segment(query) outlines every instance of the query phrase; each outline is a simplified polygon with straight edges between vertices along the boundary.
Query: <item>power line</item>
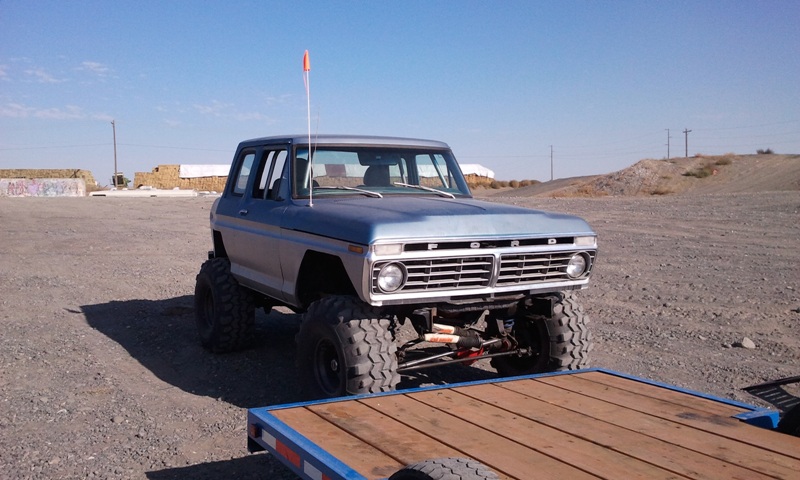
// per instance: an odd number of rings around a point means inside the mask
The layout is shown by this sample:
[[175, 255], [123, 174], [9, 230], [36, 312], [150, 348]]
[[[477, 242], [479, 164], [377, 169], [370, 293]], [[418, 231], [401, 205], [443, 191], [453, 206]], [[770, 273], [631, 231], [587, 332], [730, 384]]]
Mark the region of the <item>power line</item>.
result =
[[134, 147], [147, 148], [153, 148], [170, 149], [181, 150], [204, 151], [226, 152], [230, 152], [230, 148], [226, 149], [197, 148], [189, 147], [181, 147], [158, 145], [136, 144], [132, 144], [120, 143], [119, 145]]
[[108, 143], [101, 144], [95, 144], [73, 145], [49, 146], [38, 146], [16, 147], [1, 147], [0, 151], [25, 150], [49, 149], [54, 148], [75, 148], [98, 147], [105, 147], [111, 145]]
[[[106, 147], [112, 145], [112, 143], [104, 143], [100, 144], [91, 144], [69, 145], [37, 146], [13, 147], [0, 147], [0, 151], [29, 150], [57, 149], [74, 148], [99, 147]], [[230, 149], [195, 148], [191, 147], [181, 147], [157, 145], [117, 143], [117, 145], [122, 146], [146, 148], [156, 148], [182, 150], [201, 151], [222, 152], [229, 152]]]

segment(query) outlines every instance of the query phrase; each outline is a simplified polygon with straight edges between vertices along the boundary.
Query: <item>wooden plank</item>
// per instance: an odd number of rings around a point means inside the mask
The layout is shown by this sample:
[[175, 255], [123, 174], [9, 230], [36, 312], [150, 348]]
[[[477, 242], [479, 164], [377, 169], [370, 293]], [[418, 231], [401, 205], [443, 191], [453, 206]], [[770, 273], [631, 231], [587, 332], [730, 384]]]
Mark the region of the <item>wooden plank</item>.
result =
[[[524, 417], [559, 430], [565, 433], [673, 472], [694, 479], [766, 479], [770, 477], [703, 454], [633, 429], [620, 426], [595, 418], [591, 415], [592, 403], [598, 403], [603, 408], [603, 402], [576, 400], [573, 394], [530, 380], [525, 380], [526, 385], [541, 391], [537, 394], [520, 393], [508, 387], [518, 387], [520, 381], [460, 387], [455, 390], [475, 398], [479, 398]], [[626, 415], [617, 407], [605, 404], [611, 414]]]
[[535, 450], [503, 437], [488, 429], [474, 425], [447, 412], [430, 406], [414, 399], [409, 395], [394, 395], [390, 396], [359, 399], [359, 401], [380, 411], [440, 442], [464, 452], [464, 456], [473, 458], [485, 464], [497, 472], [512, 478], [528, 480], [534, 469], [543, 478], [582, 479], [597, 478], [567, 464], [540, 453]]
[[300, 431], [307, 438], [332, 455], [338, 458], [365, 477], [371, 479], [385, 478], [403, 467], [399, 462], [335, 426], [304, 407], [286, 409], [272, 410], [271, 414], [296, 430]]
[[354, 401], [347, 401], [308, 406], [308, 409], [327, 421], [333, 424], [376, 449], [393, 458], [403, 465], [411, 464], [431, 458], [454, 457], [465, 456], [462, 452], [436, 441], [412, 428], [364, 404]]
[[[529, 447], [539, 452], [603, 478], [626, 479], [673, 479], [678, 478], [675, 473], [647, 463], [616, 451], [558, 430], [543, 423], [537, 422], [517, 414], [513, 408], [505, 410], [483, 401], [463, 394], [453, 388], [447, 390], [422, 392], [412, 394], [413, 398], [475, 424], [494, 431], [504, 437]], [[506, 391], [499, 390], [506, 398], [513, 395]]]
[[697, 410], [719, 415], [731, 417], [749, 411], [748, 409], [693, 395], [683, 392], [677, 391], [628, 378], [602, 372], [583, 372], [575, 375], [575, 377], [636, 393]]
[[[634, 392], [590, 380], [581, 375], [575, 375], [568, 379], [564, 376], [540, 378], [541, 382], [567, 389], [571, 391], [630, 409], [702, 430], [723, 437], [747, 444], [760, 450], [768, 450], [778, 455], [791, 457], [795, 460], [800, 460], [800, 438], [784, 436], [763, 428], [748, 426], [741, 421], [726, 415], [717, 415], [694, 409], [693, 399], [698, 398], [688, 394], [681, 394], [687, 397], [685, 401], [663, 400], [656, 395], [658, 391], [671, 398], [681, 393], [640, 382], [639, 391]], [[800, 462], [794, 462], [789, 465], [797, 465], [800, 469]], [[761, 455], [769, 455], [768, 451]]]
[[[668, 443], [708, 455], [719, 460], [753, 470], [751, 476], [746, 478], [753, 478], [756, 471], [781, 478], [790, 478], [795, 472], [800, 471], [800, 461], [763, 449], [755, 447], [652, 415], [629, 409], [621, 409], [619, 405], [607, 402], [549, 384], [543, 380], [551, 380], [558, 377], [547, 377], [528, 381], [502, 383], [502, 387], [527, 395], [618, 426], [656, 438]], [[738, 422], [736, 427], [727, 425], [730, 419], [719, 417], [721, 422], [726, 422], [727, 428], [742, 428], [750, 430], [759, 428]]]

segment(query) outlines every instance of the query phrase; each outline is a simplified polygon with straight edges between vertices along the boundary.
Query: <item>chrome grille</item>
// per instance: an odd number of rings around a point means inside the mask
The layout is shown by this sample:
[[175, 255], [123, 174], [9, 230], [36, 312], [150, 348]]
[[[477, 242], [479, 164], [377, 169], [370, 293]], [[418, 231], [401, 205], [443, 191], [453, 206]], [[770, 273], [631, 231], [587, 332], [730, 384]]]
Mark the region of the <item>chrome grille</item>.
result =
[[[407, 273], [407, 281], [400, 291], [404, 292], [478, 288], [485, 287], [490, 284], [493, 261], [493, 256], [487, 255], [483, 256], [457, 257], [411, 260], [403, 260]], [[373, 266], [373, 291], [379, 291], [377, 284], [377, 275], [385, 262]]]
[[[501, 256], [500, 270], [496, 285], [501, 286], [547, 282], [562, 280], [572, 280], [567, 276], [566, 269], [571, 257], [577, 252], [569, 251], [569, 252], [512, 254]], [[589, 269], [593, 263], [594, 259], [594, 252], [587, 252], [590, 258]]]
[[[562, 252], [534, 252], [514, 254], [504, 254], [499, 256], [500, 265], [497, 277], [493, 278], [493, 267], [497, 257], [493, 255], [418, 259], [405, 259], [399, 262], [405, 266], [407, 273], [407, 280], [403, 287], [395, 293], [473, 289], [491, 287], [508, 287], [530, 285], [540, 283], [575, 280], [568, 277], [566, 271], [567, 266], [572, 256], [580, 251], [573, 250]], [[393, 261], [381, 261], [372, 266], [372, 292], [381, 293], [377, 280], [381, 267]], [[589, 257], [589, 267], [583, 277], [587, 276], [593, 265], [596, 251], [584, 251]]]

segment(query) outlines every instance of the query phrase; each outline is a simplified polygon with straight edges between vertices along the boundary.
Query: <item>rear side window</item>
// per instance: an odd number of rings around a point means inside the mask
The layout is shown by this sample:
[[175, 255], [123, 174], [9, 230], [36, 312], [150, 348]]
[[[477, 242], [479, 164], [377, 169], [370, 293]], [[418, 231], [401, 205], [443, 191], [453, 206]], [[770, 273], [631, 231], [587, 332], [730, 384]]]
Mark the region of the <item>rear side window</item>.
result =
[[277, 190], [280, 186], [279, 180], [284, 167], [287, 154], [286, 150], [281, 149], [279, 150], [264, 150], [257, 175], [258, 180], [253, 189], [253, 197], [262, 199], [265, 198], [277, 198]]
[[255, 151], [246, 151], [242, 153], [241, 158], [233, 187], [233, 194], [241, 196], [243, 195], [246, 189], [250, 174], [252, 170], [255, 157]]

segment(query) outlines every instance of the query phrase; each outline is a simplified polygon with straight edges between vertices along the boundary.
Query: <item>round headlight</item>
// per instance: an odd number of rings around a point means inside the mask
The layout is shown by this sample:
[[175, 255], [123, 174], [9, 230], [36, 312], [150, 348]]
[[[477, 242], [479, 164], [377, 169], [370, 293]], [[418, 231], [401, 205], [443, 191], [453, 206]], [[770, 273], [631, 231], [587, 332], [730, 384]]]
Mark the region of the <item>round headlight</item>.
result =
[[566, 273], [571, 278], [577, 278], [581, 276], [586, 271], [587, 265], [587, 260], [583, 254], [574, 254], [570, 260], [567, 266]]
[[389, 263], [382, 267], [378, 275], [378, 285], [381, 291], [389, 293], [397, 290], [405, 283], [405, 269], [401, 264], [395, 263]]

